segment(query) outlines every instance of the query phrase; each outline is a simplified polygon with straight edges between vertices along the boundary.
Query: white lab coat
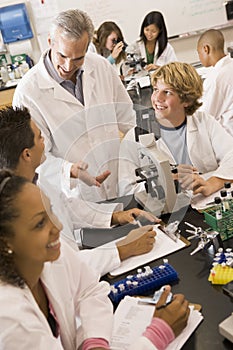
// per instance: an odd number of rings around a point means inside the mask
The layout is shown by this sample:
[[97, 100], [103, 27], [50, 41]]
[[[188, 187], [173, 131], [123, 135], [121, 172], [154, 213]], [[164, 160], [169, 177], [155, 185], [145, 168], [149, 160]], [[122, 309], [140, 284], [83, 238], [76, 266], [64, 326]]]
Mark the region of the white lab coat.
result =
[[[52, 205], [53, 211], [63, 225], [63, 229], [61, 233], [63, 237], [69, 245], [73, 247], [79, 255], [79, 257], [99, 275], [102, 276], [120, 266], [121, 262], [117, 247], [115, 245], [108, 249], [100, 247], [92, 249], [79, 250], [78, 244], [76, 243], [75, 230], [82, 227], [90, 227], [90, 221], [96, 227], [110, 227], [112, 212], [115, 210], [122, 210], [122, 204], [101, 204], [85, 202], [77, 198], [68, 198], [65, 194], [58, 191], [45, 181], [40, 185], [40, 179], [38, 179], [38, 185], [49, 198]], [[46, 188], [43, 186], [46, 182]]]
[[[167, 46], [158, 59], [156, 58], [158, 50], [158, 43], [156, 43], [154, 58], [153, 64], [160, 66], [161, 66], [174, 61], [178, 61], [174, 50], [170, 43], [167, 43]], [[127, 47], [127, 52], [130, 53], [134, 53], [138, 54], [141, 58], [144, 58], [146, 63], [146, 50], [144, 42], [142, 40], [138, 40], [132, 44]]]
[[[45, 288], [46, 292], [55, 312], [60, 328], [60, 335], [57, 339], [52, 334], [51, 329], [44, 315], [35, 300], [30, 290], [27, 286], [23, 289], [8, 284], [0, 283], [0, 350], [15, 350], [19, 349], [26, 350], [30, 349], [39, 350], [78, 350], [84, 340], [90, 338], [103, 338], [110, 342], [113, 322], [113, 308], [108, 295], [110, 291], [108, 282], [98, 282], [98, 276], [84, 263], [83, 263], [78, 255], [64, 240], [61, 240], [61, 255], [57, 261], [45, 263], [41, 278]], [[130, 346], [128, 350], [158, 350], [146, 337], [139, 336], [135, 343]]]
[[215, 66], [210, 70], [205, 79], [203, 85], [204, 91], [202, 101], [203, 99], [203, 104], [200, 110], [204, 110], [216, 118], [233, 137], [233, 81], [232, 77], [233, 67], [233, 59], [229, 56], [225, 56], [217, 62]]
[[[98, 283], [98, 277], [89, 269], [87, 265], [80, 261], [78, 255], [62, 240], [62, 251], [61, 255], [57, 261], [45, 263], [41, 278], [45, 286], [46, 292], [56, 314], [60, 327], [60, 338], [53, 337], [51, 330], [47, 321], [34, 299], [28, 287], [23, 289], [6, 284], [0, 283], [0, 348], [3, 350], [29, 349], [42, 350], [77, 350], [84, 339], [95, 337], [99, 337], [108, 340], [111, 338], [113, 315], [112, 317], [112, 304], [107, 296], [109, 292], [109, 284], [105, 282]], [[81, 320], [81, 325], [77, 329], [76, 321], [76, 317]]]
[[[82, 160], [88, 163], [90, 173], [96, 176], [108, 168], [111, 172], [111, 176], [102, 184], [101, 188], [87, 186], [81, 181], [75, 180], [73, 185], [81, 199], [96, 201], [117, 197], [119, 143], [120, 145], [119, 130], [125, 134], [135, 123], [135, 113], [132, 107], [132, 103], [122, 83], [114, 70], [104, 57], [88, 52], [85, 57], [83, 79], [83, 88], [85, 107], [71, 94], [59, 85], [48, 73], [44, 65], [45, 52], [37, 65], [30, 69], [17, 86], [13, 100], [13, 106], [24, 106], [28, 107], [33, 118], [45, 137], [47, 159], [42, 168], [45, 177], [50, 177], [59, 188], [64, 187], [66, 191], [70, 192], [70, 170], [72, 163]], [[66, 178], [66, 187], [63, 183]]]
[[[193, 115], [187, 117], [187, 146], [189, 157], [194, 167], [195, 166], [205, 179], [214, 176], [225, 179], [233, 179], [233, 139], [216, 120], [205, 112], [198, 111]], [[137, 184], [134, 182], [138, 179], [135, 174], [135, 169], [144, 165], [145, 160], [139, 157], [140, 148], [141, 148], [140, 144], [135, 142], [134, 129], [131, 129], [127, 134], [121, 143], [119, 169], [119, 179], [120, 195], [130, 194], [144, 189], [143, 184]], [[175, 161], [170, 151], [161, 137], [160, 139], [156, 141], [158, 149], [165, 153], [171, 164], [175, 164]]]

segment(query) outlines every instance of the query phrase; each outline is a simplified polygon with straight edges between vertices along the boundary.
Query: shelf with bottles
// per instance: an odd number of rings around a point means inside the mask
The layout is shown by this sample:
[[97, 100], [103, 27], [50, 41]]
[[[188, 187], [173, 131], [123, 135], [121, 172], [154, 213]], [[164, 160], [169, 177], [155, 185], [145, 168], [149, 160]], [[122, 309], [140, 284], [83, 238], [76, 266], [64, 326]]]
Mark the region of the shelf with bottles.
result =
[[16, 86], [19, 81], [33, 65], [33, 63], [31, 59], [28, 55], [24, 54], [20, 54], [20, 55], [11, 56], [11, 62], [10, 64], [7, 60], [5, 55], [1, 55], [0, 58], [0, 87], [1, 89], [8, 88]]

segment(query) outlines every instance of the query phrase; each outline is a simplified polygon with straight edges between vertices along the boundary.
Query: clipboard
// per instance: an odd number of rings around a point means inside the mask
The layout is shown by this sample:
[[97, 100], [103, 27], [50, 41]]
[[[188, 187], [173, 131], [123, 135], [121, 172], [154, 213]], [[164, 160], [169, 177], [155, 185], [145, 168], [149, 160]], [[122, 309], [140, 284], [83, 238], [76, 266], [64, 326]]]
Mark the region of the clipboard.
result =
[[132, 230], [137, 228], [137, 226], [132, 224], [125, 224], [125, 225], [113, 227], [114, 228], [85, 228], [81, 229], [80, 233], [81, 237], [81, 243], [83, 248], [86, 249], [90, 249], [95, 248], [124, 237]]
[[[120, 266], [116, 269], [114, 271], [110, 271], [109, 277], [114, 277], [120, 275], [150, 262], [158, 259], [168, 255], [176, 251], [186, 247], [192, 244], [188, 241], [181, 235], [177, 242], [175, 242], [162, 231], [158, 227], [162, 223], [155, 225], [155, 229], [157, 234], [155, 238], [156, 242], [152, 250], [148, 253], [143, 254], [138, 256], [134, 256], [122, 261]], [[100, 247], [107, 248], [115, 245], [116, 241], [124, 237], [133, 229], [137, 228], [136, 225], [130, 224], [126, 224], [128, 225], [119, 226], [109, 229], [101, 229], [89, 228], [83, 229], [81, 233], [81, 237], [82, 243], [84, 248], [91, 248]]]
[[[165, 257], [170, 254], [179, 250], [185, 248], [191, 244], [190, 242], [180, 235], [180, 239], [179, 237], [176, 243], [162, 231], [158, 227], [160, 224], [154, 225], [155, 227], [156, 235], [155, 239], [156, 241], [154, 246], [152, 250], [148, 253], [143, 254], [138, 256], [133, 256], [121, 262], [121, 265], [117, 268], [109, 273], [109, 277], [115, 277], [122, 274], [126, 273], [140, 266], [147, 265], [152, 261]], [[103, 247], [107, 248], [109, 246], [114, 243], [111, 242], [104, 245]]]
[[[118, 226], [111, 228], [82, 228], [80, 232], [81, 238], [81, 242], [83, 249], [89, 249], [96, 248], [103, 245], [116, 240], [120, 238], [124, 238], [130, 231], [137, 228], [137, 225], [131, 224], [129, 223], [124, 225]], [[191, 243], [181, 235], [179, 239], [183, 241], [186, 245], [188, 247]], [[144, 227], [144, 225], [153, 225], [152, 223], [146, 220], [140, 220]], [[159, 225], [165, 225], [162, 221]]]

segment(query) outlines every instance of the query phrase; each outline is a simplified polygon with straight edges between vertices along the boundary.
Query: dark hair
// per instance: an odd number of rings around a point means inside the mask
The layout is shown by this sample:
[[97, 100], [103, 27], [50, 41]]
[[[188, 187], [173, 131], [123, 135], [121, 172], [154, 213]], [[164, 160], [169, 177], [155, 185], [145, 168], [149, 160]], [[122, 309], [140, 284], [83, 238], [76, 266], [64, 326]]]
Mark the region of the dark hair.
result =
[[[120, 29], [117, 24], [111, 21], [107, 21], [102, 23], [95, 33], [93, 39], [93, 43], [95, 46], [98, 53], [103, 56], [106, 57], [106, 46], [105, 48], [107, 38], [112, 32], [116, 32], [119, 41], [124, 41], [123, 35]], [[121, 52], [116, 59], [116, 63], [119, 63], [121, 60], [126, 58], [126, 54], [123, 50]], [[109, 52], [108, 55], [110, 54]]]
[[158, 59], [166, 47], [168, 42], [167, 33], [167, 31], [163, 15], [160, 12], [156, 11], [152, 11], [146, 15], [142, 23], [140, 33], [140, 39], [143, 40], [144, 44], [146, 44], [147, 40], [144, 33], [144, 28], [150, 25], [154, 24], [159, 30], [159, 34], [157, 39], [158, 43], [158, 50], [157, 59]]
[[21, 177], [14, 175], [11, 171], [7, 170], [0, 170], [0, 280], [7, 283], [23, 288], [25, 286], [25, 282], [23, 278], [17, 270], [14, 260], [14, 252], [9, 251], [8, 242], [7, 242], [9, 238], [14, 237], [15, 234], [12, 229], [10, 223], [20, 215], [14, 205], [14, 201], [16, 196], [21, 192], [25, 184], [29, 182], [26, 178]]
[[0, 169], [6, 168], [10, 169], [15, 170], [18, 164], [20, 156], [22, 152], [25, 148], [32, 148], [34, 145], [34, 133], [32, 129], [30, 124], [31, 118], [29, 111], [25, 108], [20, 109], [16, 107], [15, 111], [12, 107], [10, 107], [0, 110]]

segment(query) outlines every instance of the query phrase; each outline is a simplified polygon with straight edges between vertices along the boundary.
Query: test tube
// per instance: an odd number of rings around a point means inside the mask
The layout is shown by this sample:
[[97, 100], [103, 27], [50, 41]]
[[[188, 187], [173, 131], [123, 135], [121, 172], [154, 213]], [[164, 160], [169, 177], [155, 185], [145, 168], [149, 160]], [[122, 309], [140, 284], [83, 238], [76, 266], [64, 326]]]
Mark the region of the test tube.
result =
[[215, 215], [217, 220], [223, 219], [222, 218], [222, 204], [221, 206], [222, 201], [220, 197], [216, 197], [214, 198], [215, 206]]
[[231, 205], [232, 194], [231, 191], [232, 193], [231, 188], [231, 182], [225, 182], [224, 185], [224, 187], [227, 192], [227, 197], [229, 204], [230, 207]]
[[229, 203], [227, 197], [227, 192], [226, 190], [222, 190], [220, 191], [220, 195], [222, 198], [222, 207], [224, 212], [229, 210], [230, 208]]
[[232, 194], [231, 182], [226, 182], [225, 181], [224, 186], [227, 191], [227, 195], [229, 206], [230, 211], [233, 205]]
[[224, 184], [224, 188], [225, 188], [227, 192], [227, 195], [230, 199], [231, 195], [231, 182], [225, 182]]

